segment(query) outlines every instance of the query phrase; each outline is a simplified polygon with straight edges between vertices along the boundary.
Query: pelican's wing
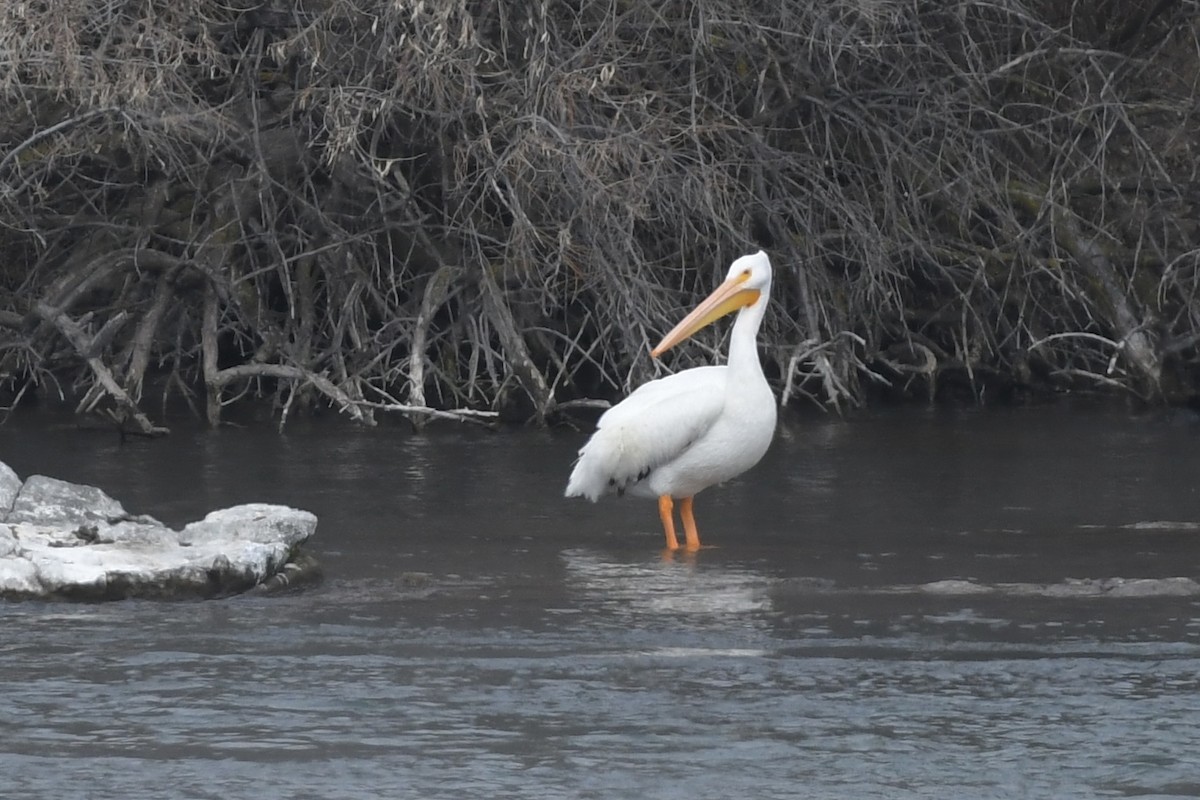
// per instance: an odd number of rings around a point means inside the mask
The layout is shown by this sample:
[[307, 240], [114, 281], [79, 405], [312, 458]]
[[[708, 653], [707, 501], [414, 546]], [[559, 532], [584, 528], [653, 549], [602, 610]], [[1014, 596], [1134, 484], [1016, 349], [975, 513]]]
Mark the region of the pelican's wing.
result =
[[713, 424], [721, 412], [725, 397], [726, 367], [708, 366], [691, 369], [644, 384], [599, 419], [596, 432], [581, 450], [566, 491], [567, 496], [585, 496], [594, 501], [610, 489], [620, 490], [646, 477], [651, 470], [676, 458]]

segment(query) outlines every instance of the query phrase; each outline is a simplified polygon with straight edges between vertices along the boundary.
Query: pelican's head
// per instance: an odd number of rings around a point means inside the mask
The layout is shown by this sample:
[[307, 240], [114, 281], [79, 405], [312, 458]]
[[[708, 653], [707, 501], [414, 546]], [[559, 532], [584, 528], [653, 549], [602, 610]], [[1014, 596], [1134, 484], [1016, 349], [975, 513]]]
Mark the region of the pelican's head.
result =
[[726, 277], [726, 283], [736, 280], [741, 281], [742, 288], [746, 289], [757, 290], [764, 296], [768, 294], [772, 276], [772, 268], [769, 258], [765, 252], [761, 250], [755, 253], [737, 258], [731, 265]]
[[765, 303], [769, 294], [772, 272], [770, 261], [766, 253], [760, 250], [756, 253], [740, 257], [733, 262], [724, 282], [705, 299], [674, 328], [662, 340], [650, 353], [656, 357], [718, 319], [732, 312]]

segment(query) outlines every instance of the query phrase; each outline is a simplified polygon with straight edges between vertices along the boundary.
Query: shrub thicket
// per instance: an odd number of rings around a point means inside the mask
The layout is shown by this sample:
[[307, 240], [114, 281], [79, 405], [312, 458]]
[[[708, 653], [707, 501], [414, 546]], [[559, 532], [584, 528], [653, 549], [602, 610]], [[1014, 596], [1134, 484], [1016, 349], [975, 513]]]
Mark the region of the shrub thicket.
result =
[[[776, 305], [763, 337], [764, 359], [786, 402], [805, 395], [823, 404], [859, 403], [874, 393], [947, 392], [983, 399], [1027, 388], [1104, 385], [1151, 400], [1191, 398], [1200, 384], [1200, 180], [1200, 1], [1054, 3], [1047, 0], [833, 0], [801, 4], [743, 0], [520, 2], [513, 0], [25, 0], [0, 10], [0, 96], [0, 374], [11, 402], [26, 391], [60, 393], [150, 432], [149, 401], [182, 395], [215, 423], [223, 406], [247, 395], [272, 395], [284, 420], [293, 407], [327, 403], [367, 423], [384, 409], [413, 416], [485, 414], [506, 408], [543, 419], [568, 400], [614, 396], [659, 369], [644, 354], [689, 302], [712, 287], [732, 256], [765, 245], [777, 266]], [[719, 331], [677, 356], [677, 363], [714, 358]]]

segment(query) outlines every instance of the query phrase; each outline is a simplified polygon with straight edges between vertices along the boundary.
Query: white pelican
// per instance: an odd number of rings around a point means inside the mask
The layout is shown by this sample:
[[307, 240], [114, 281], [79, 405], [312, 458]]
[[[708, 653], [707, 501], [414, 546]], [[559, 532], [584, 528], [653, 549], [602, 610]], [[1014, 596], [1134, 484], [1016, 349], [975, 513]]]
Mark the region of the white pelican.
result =
[[565, 493], [567, 497], [583, 496], [595, 502], [608, 491], [657, 498], [668, 550], [679, 549], [673, 517], [674, 500], [679, 500], [687, 551], [699, 549], [700, 543], [693, 514], [693, 496], [703, 489], [741, 474], [761, 460], [772, 439], [776, 421], [776, 401], [763, 373], [757, 352], [756, 337], [768, 303], [772, 271], [768, 256], [762, 251], [735, 259], [724, 282], [668, 333], [651, 353], [654, 358], [723, 316], [739, 309], [730, 339], [728, 365], [697, 367], [646, 383], [600, 417], [596, 432], [580, 451]]

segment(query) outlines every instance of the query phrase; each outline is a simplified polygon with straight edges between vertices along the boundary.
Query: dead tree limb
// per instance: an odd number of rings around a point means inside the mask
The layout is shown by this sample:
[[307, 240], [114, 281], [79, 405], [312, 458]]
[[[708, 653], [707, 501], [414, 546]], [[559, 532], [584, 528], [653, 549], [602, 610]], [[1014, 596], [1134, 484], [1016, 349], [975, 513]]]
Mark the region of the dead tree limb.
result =
[[206, 419], [210, 427], [217, 427], [220, 423], [222, 385], [219, 380], [218, 355], [218, 324], [219, 312], [217, 294], [214, 287], [210, 284], [205, 287], [201, 325], [201, 355], [203, 379], [206, 390]]
[[554, 397], [544, 377], [536, 367], [508, 306], [486, 265], [479, 270], [479, 281], [485, 314], [496, 331], [512, 369], [521, 385], [534, 404], [536, 421], [543, 422], [554, 409]]
[[107, 106], [90, 110], [61, 121], [33, 134], [10, 150], [0, 161], [0, 173], [25, 150], [35, 145], [39, 142], [53, 135], [67, 130], [94, 118], [122, 112], [120, 106]]
[[374, 421], [360, 409], [361, 401], [357, 401], [326, 377], [295, 365], [279, 364], [253, 363], [234, 366], [219, 370], [215, 373], [211, 386], [216, 388], [218, 400], [222, 389], [234, 381], [259, 378], [272, 378], [292, 381], [302, 385], [309, 384], [332, 401], [338, 410], [349, 415], [354, 421], [367, 425], [373, 425]]
[[116, 380], [111, 372], [101, 359], [99, 350], [96, 346], [96, 337], [89, 337], [87, 333], [64, 313], [58, 311], [44, 302], [39, 302], [34, 305], [36, 313], [57, 328], [87, 364], [98, 382], [118, 406], [121, 418], [132, 421], [136, 433], [147, 436], [160, 436], [170, 432], [168, 428], [153, 424]]
[[1145, 323], [1139, 318], [1128, 297], [1119, 284], [1115, 266], [1098, 241], [1082, 232], [1076, 218], [1063, 210], [1057, 215], [1056, 226], [1059, 241], [1102, 292], [1102, 298], [1110, 316], [1109, 322], [1123, 347], [1125, 357], [1140, 376], [1145, 387], [1144, 395], [1155, 398], [1161, 394], [1162, 361], [1156, 341], [1149, 332]]
[[[427, 356], [429, 329], [437, 310], [444, 304], [453, 284], [462, 274], [461, 267], [443, 262], [431, 276], [427, 282], [411, 340], [408, 380], [409, 384], [408, 406], [415, 408], [426, 408], [425, 390], [425, 371]], [[431, 415], [421, 414], [415, 417], [410, 418], [414, 426], [420, 428]]]
[[159, 328], [172, 300], [173, 277], [170, 273], [159, 278], [156, 284], [150, 307], [139, 323], [130, 343], [128, 363], [125, 373], [124, 386], [133, 398], [140, 401], [145, 371], [149, 364], [150, 352]]

